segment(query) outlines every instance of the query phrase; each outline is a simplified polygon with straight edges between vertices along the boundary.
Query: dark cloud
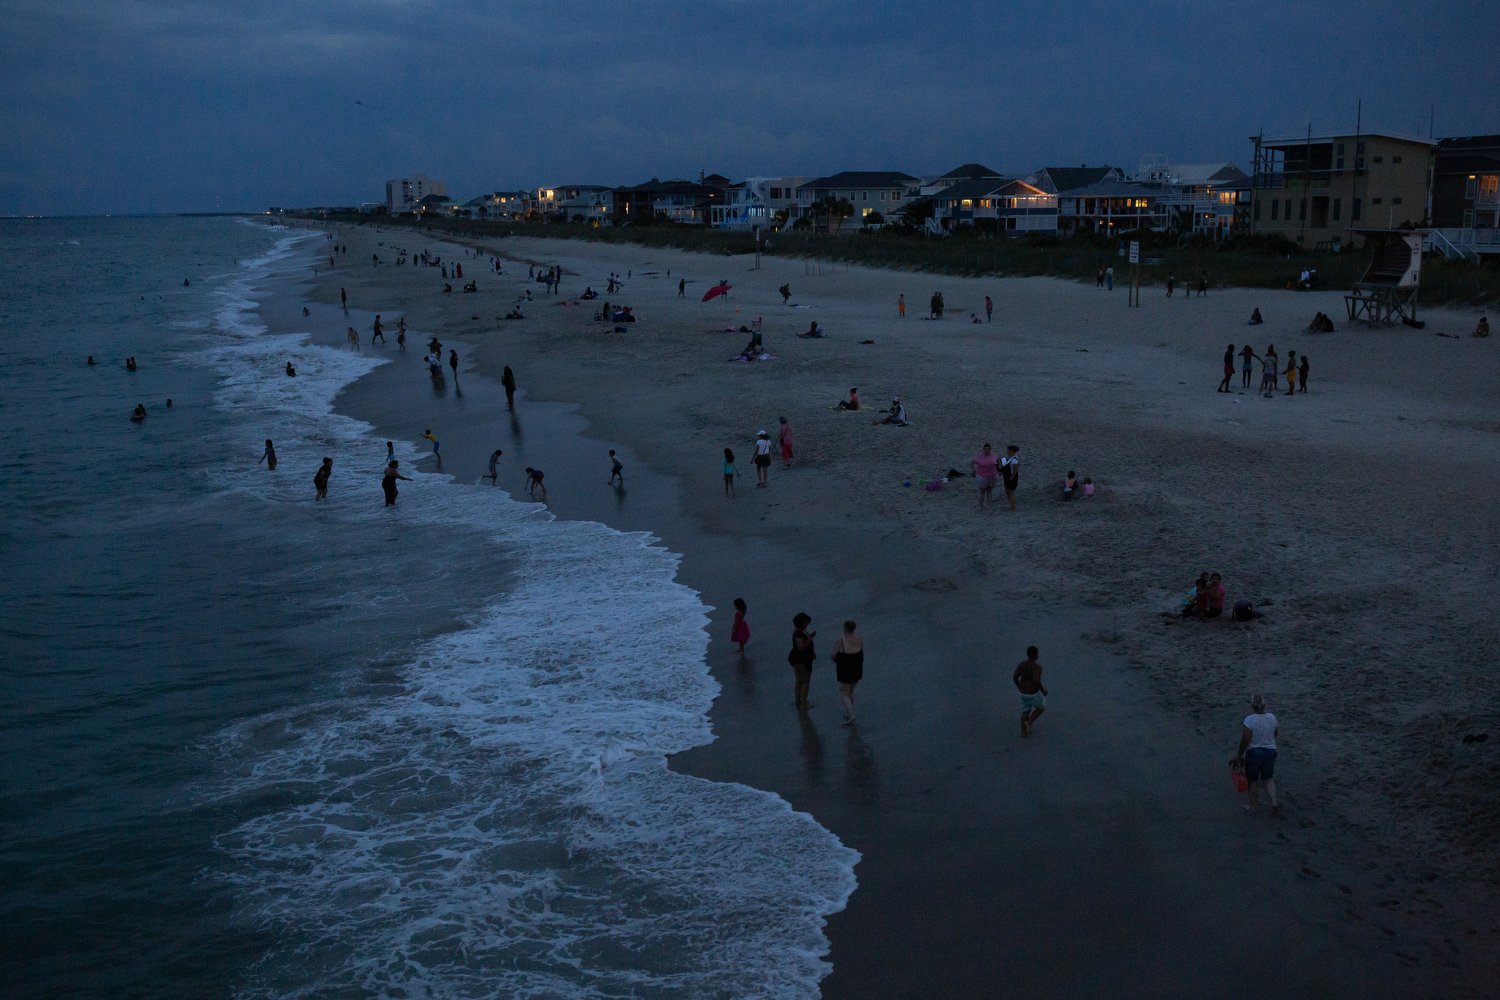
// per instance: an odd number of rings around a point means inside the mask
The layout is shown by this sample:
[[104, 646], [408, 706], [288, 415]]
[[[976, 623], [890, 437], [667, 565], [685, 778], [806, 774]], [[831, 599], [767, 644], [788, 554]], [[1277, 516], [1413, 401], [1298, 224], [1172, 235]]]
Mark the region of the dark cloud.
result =
[[1050, 4], [763, 2], [410, 2], [379, 0], [223, 2], [12, 2], [0, 3], [8, 28], [0, 42], [0, 68], [10, 100], [0, 110], [0, 213], [191, 210], [374, 200], [388, 177], [419, 170], [448, 179], [453, 194], [562, 182], [630, 183], [652, 176], [811, 174], [849, 168], [933, 172], [970, 159], [1017, 172], [1048, 164], [1111, 162], [1133, 170], [1143, 153], [1162, 153], [1183, 160], [1247, 160], [1251, 133], [1350, 127], [1361, 98], [1366, 126], [1426, 135], [1431, 109], [1437, 134], [1500, 131], [1493, 110], [1496, 74], [1484, 42], [1500, 21], [1492, 7], [1461, 2], [1208, 5], [1191, 2], [1063, 2]]

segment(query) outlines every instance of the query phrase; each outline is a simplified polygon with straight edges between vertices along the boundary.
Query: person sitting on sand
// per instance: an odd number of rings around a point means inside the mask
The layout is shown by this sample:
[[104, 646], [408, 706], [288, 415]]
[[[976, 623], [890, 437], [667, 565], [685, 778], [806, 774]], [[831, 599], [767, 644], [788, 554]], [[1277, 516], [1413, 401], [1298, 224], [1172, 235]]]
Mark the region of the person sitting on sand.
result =
[[752, 334], [750, 339], [740, 353], [740, 357], [747, 361], [754, 361], [764, 352], [762, 334], [759, 330], [755, 330]]
[[1307, 329], [1311, 332], [1333, 332], [1334, 326], [1330, 317], [1320, 311], [1318, 311]]
[[1186, 594], [1181, 617], [1202, 617], [1200, 610], [1206, 611], [1209, 604], [1209, 576], [1204, 572], [1199, 575], [1195, 584]]
[[1064, 501], [1070, 501], [1073, 499], [1078, 486], [1076, 478], [1076, 474], [1074, 470], [1069, 470], [1064, 478], [1062, 490], [1062, 497]]
[[581, 294], [581, 299], [586, 300], [592, 300], [598, 297], [598, 294], [592, 290], [591, 286], [586, 286], [585, 292]]
[[884, 418], [877, 420], [875, 424], [889, 424], [903, 427], [908, 425], [906, 412], [899, 398], [894, 398], [887, 414]]
[[810, 339], [823, 338], [825, 335], [817, 322], [813, 320], [808, 331], [798, 334], [798, 338]]
[[1247, 325], [1261, 325], [1263, 321], [1259, 307], [1254, 307]]
[[445, 283], [443, 287], [443, 293], [446, 294], [452, 293], [453, 289], [451, 283]]
[[849, 398], [838, 403], [836, 408], [842, 410], [858, 410], [860, 407], [857, 387], [852, 387], [849, 391]]
[[477, 281], [472, 280], [465, 284], [462, 290], [464, 293], [477, 293]]
[[1488, 337], [1490, 330], [1489, 324], [1486, 316], [1482, 316], [1471, 335], [1474, 337]]
[[1203, 618], [1219, 618], [1223, 613], [1226, 595], [1226, 591], [1219, 573], [1213, 573], [1209, 575], [1208, 594], [1206, 608], [1203, 612]]
[[1082, 482], [1082, 491], [1084, 496], [1093, 496], [1095, 490], [1093, 480], [1089, 477], [1085, 477]]

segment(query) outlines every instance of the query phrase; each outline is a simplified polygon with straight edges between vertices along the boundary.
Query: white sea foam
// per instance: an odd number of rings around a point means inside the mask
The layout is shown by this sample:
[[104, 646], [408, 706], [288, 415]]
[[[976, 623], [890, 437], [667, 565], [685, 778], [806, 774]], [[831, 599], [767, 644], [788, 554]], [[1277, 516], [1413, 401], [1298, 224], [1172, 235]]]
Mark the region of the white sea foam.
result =
[[[384, 518], [416, 518], [469, 546], [491, 546], [512, 573], [485, 584], [500, 597], [455, 630], [423, 643], [393, 682], [363, 683], [353, 676], [329, 699], [257, 719], [224, 734], [225, 801], [263, 803], [219, 842], [228, 855], [239, 920], [278, 941], [238, 987], [242, 996], [579, 997], [814, 997], [828, 968], [822, 920], [847, 902], [858, 855], [773, 794], [669, 771], [665, 755], [712, 740], [707, 713], [718, 688], [705, 667], [707, 610], [696, 593], [674, 581], [679, 559], [646, 534], [619, 532], [599, 524], [559, 521], [539, 506], [414, 470], [410, 498], [393, 512], [373, 502], [342, 509], [352, 528]], [[253, 284], [247, 280], [216, 319], [236, 339], [208, 355], [222, 373], [218, 404], [263, 428], [300, 461], [337, 449], [382, 453], [367, 425], [331, 412], [339, 388], [381, 363], [373, 357], [309, 345], [301, 335], [266, 335], [249, 312]], [[298, 476], [284, 498], [306, 500], [307, 486]], [[289, 357], [300, 371], [295, 379], [278, 373]]]

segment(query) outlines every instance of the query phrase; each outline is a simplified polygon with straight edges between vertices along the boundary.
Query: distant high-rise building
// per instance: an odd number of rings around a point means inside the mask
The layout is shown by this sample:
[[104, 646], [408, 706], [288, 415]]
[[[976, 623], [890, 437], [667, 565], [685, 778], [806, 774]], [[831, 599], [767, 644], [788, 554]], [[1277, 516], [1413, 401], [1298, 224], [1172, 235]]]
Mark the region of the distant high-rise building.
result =
[[387, 180], [386, 185], [386, 205], [388, 214], [392, 215], [417, 213], [423, 199], [431, 195], [446, 195], [446, 186], [445, 182], [431, 178], [424, 174], [419, 173], [407, 178]]

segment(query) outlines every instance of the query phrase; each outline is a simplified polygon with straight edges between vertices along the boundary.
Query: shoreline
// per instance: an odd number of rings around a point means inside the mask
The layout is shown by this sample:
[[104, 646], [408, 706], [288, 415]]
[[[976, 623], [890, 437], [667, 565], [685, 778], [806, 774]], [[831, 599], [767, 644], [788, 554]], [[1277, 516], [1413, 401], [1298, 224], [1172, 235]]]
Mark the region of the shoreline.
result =
[[[889, 983], [890, 995], [930, 995], [935, 983], [960, 993], [993, 985], [1015, 957], [972, 947], [993, 938], [1029, 941], [1027, 953], [1068, 974], [1041, 990], [1049, 996], [1104, 991], [1122, 975], [1150, 976], [1183, 996], [1240, 982], [1233, 970], [1272, 944], [1297, 959], [1279, 992], [1311, 996], [1355, 984], [1426, 983], [1444, 975], [1441, 955], [1421, 950], [1442, 921], [1430, 908], [1384, 917], [1403, 936], [1420, 935], [1414, 964], [1341, 907], [1377, 913], [1380, 887], [1330, 870], [1352, 833], [1333, 824], [1243, 830], [1218, 759], [1232, 751], [1234, 715], [1221, 692], [1187, 708], [1138, 671], [1121, 665], [1157, 651], [1104, 595], [1066, 585], [1076, 568], [1037, 558], [1041, 546], [1065, 541], [1089, 549], [1130, 504], [1154, 499], [1122, 469], [1105, 467], [1098, 504], [1062, 529], [1028, 465], [1019, 517], [998, 566], [958, 527], [972, 493], [962, 488], [936, 495], [864, 485], [858, 477], [883, 470], [856, 443], [871, 433], [933, 441], [926, 428], [957, 419], [957, 403], [942, 412], [915, 371], [938, 360], [949, 389], [966, 356], [986, 351], [999, 375], [1031, 397], [1052, 378], [1107, 394], [1122, 377], [1048, 339], [1008, 332], [1001, 349], [958, 323], [890, 329], [889, 303], [837, 305], [861, 283], [914, 280], [855, 269], [818, 277], [788, 273], [803, 262], [767, 261], [766, 274], [746, 277], [744, 259], [705, 259], [643, 248], [547, 247], [582, 271], [626, 270], [628, 295], [648, 326], [616, 340], [569, 308], [534, 303], [530, 320], [500, 328], [461, 316], [494, 314], [517, 285], [503, 281], [472, 311], [459, 294], [426, 301], [417, 272], [350, 265], [318, 280], [313, 301], [337, 303], [336, 278], [405, 286], [385, 294], [412, 308], [411, 329], [453, 329], [480, 373], [517, 359], [523, 411], [564, 384], [585, 400], [566, 421], [599, 442], [599, 483], [608, 472], [603, 447], [626, 445], [627, 498], [585, 497], [589, 474], [547, 470], [555, 512], [653, 532], [683, 557], [680, 576], [714, 608], [708, 663], [724, 690], [711, 715], [716, 742], [672, 758], [674, 768], [776, 791], [864, 854], [854, 897], [829, 923], [833, 968], [823, 993], [841, 997]], [[700, 288], [732, 272], [750, 309], [773, 318], [767, 345], [786, 354], [778, 363], [701, 370], [704, 357], [734, 353], [744, 337], [714, 332], [740, 315], [717, 310], [722, 326], [654, 315], [674, 306], [664, 278], [635, 277], [642, 255], [689, 269]], [[772, 468], [772, 488], [759, 500], [748, 482], [732, 506], [718, 497], [716, 450], [731, 442], [746, 473], [746, 420], [728, 437], [729, 418], [751, 409], [774, 427], [769, 395], [792, 404], [806, 459], [788, 473]], [[1049, 683], [1073, 693], [1040, 724], [1038, 741], [1018, 747], [1004, 675], [1030, 637], [1042, 647]], [[868, 363], [855, 328], [895, 353], [915, 427], [871, 428], [864, 414], [823, 414], [849, 383], [889, 383], [891, 359]], [[861, 732], [840, 735], [826, 651], [842, 616], [860, 618], [872, 663], [861, 691]], [[781, 623], [806, 604], [824, 641], [808, 726], [792, 714]], [[1273, 936], [1225, 941], [1224, 924], [1245, 916], [1235, 882], [1251, 868], [1282, 896], [1258, 915], [1283, 927]], [[1289, 734], [1285, 764], [1289, 813], [1325, 808], [1309, 787], [1308, 747]], [[728, 649], [728, 602], [735, 595], [751, 601], [752, 657], [741, 665]], [[1034, 442], [1076, 433], [1075, 421], [1037, 413], [1026, 398], [1028, 459]], [[443, 433], [454, 475], [467, 474], [489, 454], [478, 439]], [[821, 285], [817, 309], [782, 313], [773, 288], [789, 278], [795, 287]], [[1171, 358], [1166, 344], [1140, 343], [1126, 352], [1147, 370], [1122, 376], [1142, 382]], [[918, 276], [954, 289], [949, 310], [962, 317], [982, 280]], [[1165, 969], [1150, 944], [1166, 935], [1200, 960]], [[1131, 740], [1171, 745], [1150, 751], [1148, 775], [1125, 767]], [[830, 328], [830, 341], [791, 341], [789, 333], [814, 317]], [[1237, 447], [1256, 449], [1250, 428], [1216, 422], [1212, 429]], [[1038, 603], [1035, 585], [1051, 581], [1079, 600]], [[467, 407], [491, 406], [494, 397], [469, 373]], [[1378, 411], [1381, 376], [1350, 387]], [[957, 449], [927, 460], [931, 472], [964, 462]], [[1171, 409], [1146, 400], [1135, 418], [1150, 424]], [[975, 623], [1005, 621], [1003, 641], [987, 638]], [[1036, 857], [1040, 838], [1049, 863], [1037, 873], [1016, 860]], [[1010, 579], [1005, 568], [1024, 560], [1041, 566]], [[1028, 940], [1038, 926], [1058, 932], [1054, 943]], [[1278, 411], [1276, 429], [1290, 439], [1298, 431]], [[702, 470], [683, 470], [686, 455], [706, 455]], [[987, 422], [1006, 423], [1005, 404], [995, 404]], [[1462, 461], [1464, 442], [1435, 455]], [[1183, 878], [1181, 857], [1201, 876]]]

